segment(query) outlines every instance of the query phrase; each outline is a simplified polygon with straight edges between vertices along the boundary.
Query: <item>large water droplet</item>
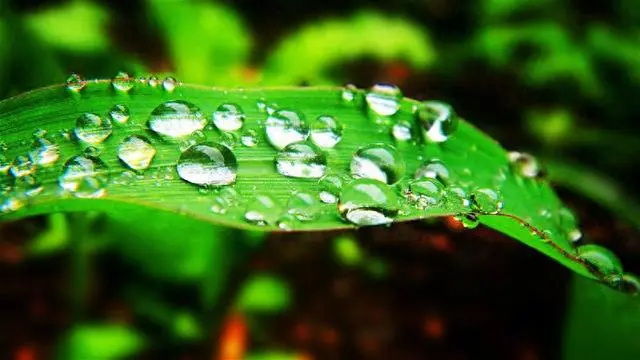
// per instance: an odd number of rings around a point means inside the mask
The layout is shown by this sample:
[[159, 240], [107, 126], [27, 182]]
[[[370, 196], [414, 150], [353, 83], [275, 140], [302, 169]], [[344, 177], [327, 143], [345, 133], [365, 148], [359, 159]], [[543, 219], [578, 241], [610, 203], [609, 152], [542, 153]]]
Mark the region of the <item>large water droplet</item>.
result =
[[61, 189], [69, 192], [76, 197], [85, 198], [96, 198], [106, 195], [106, 187], [108, 180], [108, 171], [107, 167], [100, 159], [82, 156], [74, 156], [65, 163], [62, 174], [58, 179], [58, 183]]
[[366, 101], [369, 108], [376, 114], [382, 116], [391, 116], [397, 113], [400, 108], [400, 104], [402, 99], [402, 93], [397, 86], [388, 84], [375, 84], [366, 95]]
[[604, 277], [606, 282], [612, 285], [618, 284], [622, 277], [622, 264], [615, 254], [609, 250], [601, 246], [593, 244], [587, 244], [577, 248], [578, 257], [594, 268], [596, 270]]
[[282, 208], [278, 203], [276, 199], [269, 195], [265, 195], [259, 194], [248, 204], [245, 213], [245, 218], [248, 222], [262, 226], [275, 224], [283, 212]]
[[526, 178], [538, 178], [541, 174], [541, 169], [538, 162], [535, 157], [531, 155], [526, 153], [514, 152], [509, 152], [508, 157], [510, 164], [514, 172], [519, 175]]
[[437, 159], [431, 159], [424, 163], [417, 169], [415, 173], [414, 178], [418, 179], [423, 178], [434, 178], [440, 181], [445, 184], [449, 181], [450, 173], [447, 167], [441, 160]]
[[155, 108], [151, 113], [148, 125], [151, 130], [160, 135], [171, 138], [180, 138], [194, 134], [195, 132], [203, 130], [207, 124], [207, 120], [197, 106], [189, 102], [181, 100], [167, 101]]
[[485, 214], [495, 214], [499, 213], [502, 209], [504, 205], [502, 198], [499, 192], [493, 190], [488, 188], [480, 188], [472, 192], [471, 197], [471, 204], [474, 209], [475, 210]]
[[432, 142], [444, 142], [454, 133], [458, 126], [459, 119], [450, 105], [439, 101], [425, 101], [420, 104], [418, 108], [418, 119], [423, 129], [426, 139]]
[[36, 169], [35, 163], [30, 160], [27, 156], [21, 156], [16, 157], [9, 168], [9, 172], [12, 176], [16, 178], [26, 176], [34, 173]]
[[112, 124], [108, 118], [103, 118], [93, 113], [85, 113], [78, 118], [76, 122], [76, 126], [74, 129], [75, 136], [80, 140], [90, 144], [96, 145], [101, 143], [112, 134]]
[[257, 134], [255, 130], [251, 129], [248, 129], [243, 131], [241, 135], [240, 140], [243, 145], [247, 147], [253, 147], [257, 146], [258, 142]]
[[122, 125], [127, 123], [130, 117], [130, 110], [126, 105], [118, 104], [113, 106], [109, 112], [108, 115], [111, 121]]
[[29, 157], [33, 163], [42, 166], [48, 166], [54, 164], [58, 159], [60, 155], [60, 151], [58, 145], [42, 137], [43, 138], [37, 138], [32, 144], [31, 148], [29, 152]]
[[282, 109], [276, 111], [269, 116], [265, 123], [265, 131], [268, 141], [277, 149], [282, 149], [292, 143], [305, 140], [309, 134], [309, 130], [308, 126], [305, 122], [303, 116], [298, 112], [291, 110]]
[[112, 85], [114, 89], [118, 92], [123, 93], [127, 93], [133, 88], [134, 84], [134, 79], [130, 77], [130, 75], [125, 72], [119, 72], [112, 80]]
[[441, 182], [434, 178], [424, 178], [422, 179], [409, 181], [406, 191], [406, 196], [417, 208], [422, 209], [439, 205], [443, 201], [445, 193], [444, 185]]
[[235, 156], [231, 150], [225, 146], [214, 142], [207, 142], [205, 143], [197, 144], [190, 147], [181, 154], [177, 166], [177, 171], [180, 177], [184, 180], [191, 183], [202, 186], [218, 186], [227, 185], [235, 182], [237, 174], [237, 161]]
[[353, 156], [350, 167], [353, 178], [364, 178], [375, 179], [389, 184], [393, 184], [397, 182], [404, 176], [405, 170], [405, 163], [401, 155], [394, 146], [383, 144], [374, 144], [359, 149]]
[[156, 150], [150, 142], [142, 136], [133, 135], [125, 138], [118, 147], [117, 153], [121, 161], [131, 169], [139, 171], [146, 170], [149, 166], [156, 153]]
[[277, 171], [284, 176], [300, 178], [319, 178], [324, 175], [327, 165], [327, 158], [323, 151], [313, 144], [309, 142], [297, 142], [288, 145], [277, 154], [275, 161]]
[[346, 181], [342, 176], [336, 175], [325, 175], [319, 182], [320, 188], [319, 198], [322, 202], [331, 204], [338, 202], [339, 194], [343, 186]]
[[73, 73], [66, 79], [65, 84], [66, 88], [70, 91], [77, 93], [78, 93], [87, 85], [87, 81], [77, 74]]
[[334, 117], [328, 115], [324, 115], [318, 117], [311, 127], [311, 140], [317, 145], [323, 148], [333, 148], [342, 139], [343, 127]]
[[320, 204], [314, 195], [306, 192], [297, 192], [290, 197], [287, 204], [287, 209], [288, 213], [292, 214], [297, 219], [301, 221], [310, 221], [315, 219], [318, 215], [320, 211]]
[[224, 103], [226, 104], [221, 104], [213, 114], [213, 123], [219, 130], [224, 131], [235, 131], [240, 129], [243, 125], [246, 117], [245, 114], [240, 106], [235, 104], [229, 103]]
[[342, 189], [338, 206], [338, 210], [343, 218], [356, 225], [377, 225], [390, 223], [398, 213], [399, 209], [399, 204], [398, 197], [389, 186], [376, 180], [370, 179], [357, 179], [348, 184]]

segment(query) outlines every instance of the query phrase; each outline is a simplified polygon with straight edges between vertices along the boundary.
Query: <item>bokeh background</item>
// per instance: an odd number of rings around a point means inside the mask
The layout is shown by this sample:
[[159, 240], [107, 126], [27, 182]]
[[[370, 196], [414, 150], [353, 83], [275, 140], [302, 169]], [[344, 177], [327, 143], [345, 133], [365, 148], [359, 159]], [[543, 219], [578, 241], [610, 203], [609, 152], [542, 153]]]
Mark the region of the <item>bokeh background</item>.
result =
[[[639, 303], [588, 281], [574, 278], [568, 270], [519, 243], [482, 227], [466, 231], [452, 219], [343, 232], [296, 234], [255, 234], [182, 223], [157, 234], [139, 233], [99, 214], [56, 215], [0, 224], [0, 358], [21, 360], [42, 359], [249, 359], [253, 360], [354, 359], [639, 359], [640, 347], [634, 337], [640, 329]], [[640, 4], [635, 0], [590, 1], [582, 0], [417, 0], [376, 1], [352, 0], [298, 1], [92, 0], [38, 1], [0, 0], [0, 99], [63, 81], [72, 71], [89, 78], [111, 78], [120, 70], [137, 76], [174, 74], [182, 82], [219, 86], [340, 85], [351, 83], [364, 88], [381, 81], [399, 85], [408, 97], [449, 101], [459, 114], [512, 150], [532, 152], [544, 163], [561, 196], [580, 216], [585, 242], [597, 242], [615, 250], [629, 271], [640, 272], [638, 187], [640, 95]]]

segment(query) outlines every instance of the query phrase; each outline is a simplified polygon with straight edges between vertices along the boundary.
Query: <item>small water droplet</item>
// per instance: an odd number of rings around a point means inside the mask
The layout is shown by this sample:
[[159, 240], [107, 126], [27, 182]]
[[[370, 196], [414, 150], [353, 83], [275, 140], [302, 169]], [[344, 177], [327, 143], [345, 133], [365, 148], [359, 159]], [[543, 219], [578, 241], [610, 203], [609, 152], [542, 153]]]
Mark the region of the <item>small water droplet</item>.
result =
[[309, 129], [302, 114], [292, 110], [282, 109], [276, 111], [267, 118], [265, 122], [265, 131], [268, 141], [278, 150], [282, 149], [291, 143], [303, 141], [309, 136]]
[[497, 214], [503, 209], [504, 203], [500, 194], [500, 193], [488, 188], [480, 188], [472, 192], [471, 197], [471, 205], [475, 210], [485, 214]]
[[276, 224], [280, 230], [290, 231], [293, 230], [294, 226], [296, 222], [296, 219], [294, 215], [288, 213], [285, 213], [277, 220]]
[[359, 91], [356, 86], [352, 84], [347, 84], [344, 88], [341, 93], [341, 97], [344, 102], [350, 104], [354, 102]]
[[479, 217], [477, 214], [473, 213], [468, 213], [462, 215], [458, 217], [459, 220], [462, 224], [465, 229], [473, 229], [477, 228], [480, 223]]
[[242, 109], [239, 105], [231, 103], [226, 103], [220, 105], [213, 114], [213, 123], [219, 130], [224, 131], [235, 131], [239, 130], [243, 126], [246, 116]]
[[35, 176], [31, 175], [28, 175], [20, 177], [14, 179], [13, 188], [14, 193], [17, 194], [23, 195], [28, 198], [33, 197], [37, 195], [42, 192], [44, 188], [42, 184]]
[[47, 131], [41, 128], [38, 128], [33, 131], [32, 136], [37, 139], [46, 137]]
[[162, 85], [165, 91], [169, 93], [171, 93], [175, 90], [178, 85], [179, 87], [179, 83], [174, 77], [168, 76], [170, 77], [167, 77], [163, 80]]
[[323, 151], [313, 144], [309, 142], [296, 142], [288, 145], [283, 149], [279, 151], [275, 158], [276, 168], [279, 173], [285, 176], [299, 178], [319, 178], [324, 175], [327, 165], [327, 158]]
[[458, 126], [459, 119], [450, 105], [439, 101], [426, 101], [419, 104], [417, 115], [418, 115], [418, 119], [423, 129], [424, 135], [427, 140], [433, 142], [444, 142], [454, 133]]
[[609, 250], [601, 246], [593, 244], [588, 244], [577, 247], [578, 257], [591, 266], [604, 277], [604, 280], [611, 285], [618, 285], [622, 278], [622, 264], [615, 254]]
[[416, 171], [414, 177], [415, 179], [426, 178], [433, 178], [437, 179], [445, 184], [448, 183], [450, 176], [449, 170], [445, 164], [441, 160], [437, 159], [431, 159], [421, 165]]
[[112, 124], [108, 118], [102, 118], [96, 114], [92, 113], [85, 113], [78, 118], [76, 122], [76, 126], [74, 129], [74, 133], [77, 138], [82, 141], [91, 144], [96, 145], [101, 143], [112, 134]]
[[149, 166], [156, 153], [156, 150], [150, 142], [145, 137], [134, 135], [132, 135], [125, 138], [120, 144], [117, 151], [119, 159], [128, 167], [133, 170], [139, 171], [146, 170]]
[[130, 117], [130, 112], [129, 108], [125, 105], [121, 104], [117, 104], [111, 108], [108, 114], [110, 120], [118, 124], [123, 125], [127, 123]]
[[319, 199], [324, 203], [332, 204], [337, 202], [339, 197], [340, 192], [343, 186], [346, 181], [342, 176], [330, 174], [321, 178], [319, 182], [320, 188]]
[[111, 81], [113, 87], [116, 92], [124, 93], [128, 93], [132, 89], [134, 85], [134, 79], [130, 77], [129, 73], [123, 72], [119, 72]]
[[327, 115], [323, 115], [318, 117], [311, 127], [311, 134], [310, 132], [311, 139], [315, 144], [323, 148], [333, 148], [342, 139], [343, 127], [334, 117]]
[[236, 135], [233, 133], [223, 133], [225, 132], [221, 133], [219, 137], [218, 142], [226, 146], [231, 149], [233, 149], [237, 143], [238, 140]]
[[244, 216], [247, 221], [254, 224], [262, 226], [275, 224], [283, 213], [283, 209], [278, 203], [276, 199], [269, 195], [259, 194], [248, 204]]
[[189, 102], [180, 100], [166, 102], [155, 108], [151, 113], [148, 125], [151, 130], [160, 135], [171, 138], [180, 138], [194, 134], [197, 131], [203, 130], [207, 123], [207, 120], [197, 106]]
[[221, 197], [217, 196], [213, 198], [213, 202], [210, 208], [210, 210], [214, 213], [219, 214], [223, 214], [227, 213], [227, 203]]
[[256, 131], [252, 129], [247, 129], [242, 132], [241, 137], [241, 142], [244, 146], [249, 147], [254, 147], [258, 145], [258, 140]]
[[290, 197], [287, 204], [288, 213], [293, 215], [297, 220], [304, 221], [309, 221], [313, 220], [317, 217], [320, 212], [320, 204], [314, 195], [310, 193], [304, 192], [297, 192]]
[[402, 99], [402, 92], [397, 86], [388, 84], [375, 84], [366, 95], [366, 101], [369, 108], [376, 114], [382, 116], [391, 116], [397, 113], [400, 108], [400, 104]]
[[375, 179], [389, 184], [393, 184], [401, 180], [405, 172], [405, 163], [401, 155], [394, 146], [383, 144], [375, 144], [363, 147], [356, 151], [352, 159], [350, 167], [352, 176], [357, 179], [364, 178]]
[[230, 149], [223, 145], [212, 142], [206, 142], [191, 146], [181, 154], [177, 166], [177, 172], [182, 179], [193, 184], [204, 186], [217, 186], [228, 185], [235, 182], [237, 174], [237, 164], [236, 157]]
[[155, 76], [151, 76], [148, 78], [148, 82], [147, 82], [150, 87], [154, 87], [154, 88], [160, 85], [160, 81], [158, 77], [154, 75]]
[[510, 164], [514, 172], [519, 175], [526, 178], [537, 178], [541, 176], [541, 169], [539, 164], [535, 157], [531, 155], [526, 153], [514, 152], [509, 152], [508, 157]]
[[578, 223], [577, 219], [573, 213], [570, 209], [565, 207], [561, 207], [558, 211], [557, 215], [559, 223], [568, 239], [571, 241], [576, 242], [581, 239], [582, 233], [578, 227]]
[[436, 206], [442, 203], [445, 193], [443, 184], [438, 180], [434, 178], [425, 178], [417, 180], [411, 180], [407, 185], [407, 191], [405, 195], [418, 209], [427, 209], [425, 208]]
[[394, 139], [398, 141], [408, 141], [412, 139], [412, 127], [410, 123], [406, 121], [400, 121], [392, 126], [391, 133]]
[[26, 176], [34, 173], [36, 169], [35, 164], [26, 156], [16, 156], [9, 169], [9, 173], [15, 178]]
[[106, 187], [108, 180], [108, 168], [100, 159], [83, 156], [74, 156], [65, 163], [62, 173], [58, 179], [58, 183], [61, 189], [70, 193], [76, 197], [83, 198], [95, 198], [104, 196], [106, 193]]
[[360, 226], [386, 224], [392, 222], [394, 217], [399, 213], [399, 202], [397, 196], [388, 185], [373, 179], [357, 179], [344, 186], [341, 192], [338, 207], [339, 212], [343, 218], [352, 223]]
[[73, 73], [66, 79], [65, 84], [67, 89], [75, 93], [79, 93], [82, 89], [84, 89], [87, 84], [87, 81], [85, 80], [79, 75], [75, 73]]
[[99, 148], [92, 146], [87, 146], [83, 151], [83, 155], [87, 157], [99, 157], [101, 153], [101, 151]]
[[463, 188], [456, 186], [448, 186], [446, 189], [446, 197], [447, 201], [453, 205], [453, 206], [465, 208], [470, 207], [471, 203], [466, 192]]
[[59, 146], [43, 137], [42, 138], [38, 138], [32, 143], [31, 148], [29, 152], [29, 157], [32, 162], [37, 165], [46, 167], [51, 165], [55, 163], [59, 158], [60, 154]]

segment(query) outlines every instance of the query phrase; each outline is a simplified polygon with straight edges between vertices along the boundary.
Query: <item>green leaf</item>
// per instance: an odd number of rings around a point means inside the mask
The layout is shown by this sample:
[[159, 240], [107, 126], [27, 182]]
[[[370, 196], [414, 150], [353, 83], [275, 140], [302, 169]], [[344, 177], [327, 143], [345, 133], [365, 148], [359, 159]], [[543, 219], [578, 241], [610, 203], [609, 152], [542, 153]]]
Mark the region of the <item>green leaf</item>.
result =
[[[363, 93], [353, 90], [354, 100], [344, 101], [342, 88], [218, 89], [183, 85], [170, 92], [138, 82], [128, 94], [114, 93], [111, 81], [92, 81], [78, 94], [60, 85], [34, 91], [0, 102], [0, 137], [8, 149], [2, 153], [8, 174], [3, 176], [4, 194], [0, 202], [3, 220], [56, 211], [103, 211], [113, 215], [149, 211], [148, 222], [154, 221], [154, 211], [163, 211], [230, 227], [271, 231], [294, 230], [306, 231], [351, 228], [355, 226], [455, 215], [472, 227], [477, 217], [481, 223], [503, 232], [544, 253], [581, 274], [603, 280], [610, 279], [608, 271], [601, 271], [578, 257], [578, 247], [570, 240], [577, 232], [575, 221], [544, 179], [526, 174], [532, 170], [510, 162], [507, 152], [494, 141], [463, 120], [445, 142], [425, 132], [419, 117], [428, 116], [426, 105], [407, 98], [401, 98], [399, 111], [389, 118], [377, 114], [366, 102]], [[317, 178], [285, 177], [277, 171], [274, 160], [279, 152], [266, 140], [264, 100], [269, 108], [294, 109], [313, 124], [318, 116], [331, 115], [345, 128], [342, 139], [333, 149], [318, 150], [312, 161], [321, 161], [326, 154], [326, 173], [342, 177], [348, 182], [341, 190], [321, 187]], [[208, 127], [190, 139], [170, 140], [157, 136], [148, 129], [150, 114], [165, 101], [186, 100], [198, 106], [208, 120], [221, 103], [236, 103], [246, 116], [243, 131], [255, 130], [257, 146], [243, 146], [231, 135]], [[181, 179], [176, 171], [179, 158], [193, 156], [193, 143], [216, 142], [204, 149], [225, 159], [226, 172], [183, 172], [182, 176], [194, 183], [203, 173], [225, 183], [235, 181], [232, 186], [222, 186], [216, 189], [202, 188]], [[112, 134], [102, 141], [106, 133], [101, 127], [88, 131], [78, 131], [82, 140], [97, 142], [94, 148], [74, 138], [72, 130], [77, 121], [85, 122], [108, 113], [117, 103], [127, 106], [132, 117], [122, 126], [114, 121]], [[145, 136], [151, 145], [133, 147], [148, 154], [152, 145], [155, 153], [148, 170], [129, 171], [118, 157], [118, 148], [130, 135]], [[34, 133], [59, 147], [60, 159], [50, 166], [30, 167], [27, 155], [33, 156], [32, 141]], [[373, 146], [373, 153], [359, 158], [361, 176], [378, 178], [351, 180], [349, 168], [356, 152], [366, 146]], [[413, 181], [415, 170], [438, 158], [445, 170], [425, 174], [426, 178]], [[78, 173], [62, 167], [71, 157], [83, 154], [82, 161], [96, 167]], [[412, 141], [402, 141], [402, 135], [391, 136], [393, 123], [411, 127]], [[340, 196], [340, 204], [319, 202], [321, 189]], [[308, 163], [301, 163], [293, 157], [294, 169], [305, 168], [300, 174], [318, 176]], [[237, 177], [233, 180], [232, 156], [237, 162]], [[196, 115], [182, 118], [191, 124]], [[291, 171], [284, 162], [281, 172]], [[386, 106], [395, 101], [387, 99]]]
[[133, 355], [140, 351], [144, 345], [144, 340], [140, 334], [128, 327], [120, 325], [80, 325], [73, 328], [62, 341], [60, 345], [59, 354], [60, 359], [78, 360], [95, 359], [119, 359]]
[[261, 312], [279, 312], [285, 310], [289, 305], [291, 301], [291, 295], [288, 285], [281, 280], [273, 276], [266, 274], [256, 274], [247, 280], [240, 291], [236, 305], [239, 310], [246, 313]]
[[92, 53], [106, 51], [110, 46], [110, 41], [107, 35], [107, 27], [108, 15], [104, 9], [90, 1], [82, 0], [72, 0], [61, 6], [39, 11], [25, 18], [25, 26], [44, 42], [50, 46], [63, 50], [76, 53]]
[[256, 352], [248, 354], [245, 358], [245, 360], [300, 360], [308, 358], [303, 355], [297, 353], [280, 351], [267, 351], [263, 352]]
[[391, 17], [371, 12], [361, 12], [348, 19], [334, 19], [308, 25], [285, 38], [275, 49], [266, 61], [263, 84], [282, 85], [297, 84], [305, 81], [313, 85], [333, 84], [329, 77], [329, 71], [346, 62], [364, 58], [372, 58], [382, 61], [403, 60], [418, 69], [424, 69], [435, 61], [436, 50], [427, 34], [421, 28], [405, 19]]

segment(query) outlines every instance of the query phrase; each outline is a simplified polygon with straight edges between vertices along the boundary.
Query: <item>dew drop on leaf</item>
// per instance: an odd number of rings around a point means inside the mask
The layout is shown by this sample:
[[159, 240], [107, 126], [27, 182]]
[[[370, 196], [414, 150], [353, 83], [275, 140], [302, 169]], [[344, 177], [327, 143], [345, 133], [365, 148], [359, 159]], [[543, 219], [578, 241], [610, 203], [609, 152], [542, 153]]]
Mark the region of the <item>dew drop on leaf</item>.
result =
[[75, 93], [79, 93], [82, 89], [84, 89], [87, 84], [87, 81], [85, 80], [79, 75], [75, 73], [73, 73], [66, 79], [65, 84], [66, 88], [70, 91]]
[[465, 229], [473, 229], [477, 228], [480, 223], [480, 221], [478, 215], [474, 213], [467, 213], [458, 217], [458, 219], [462, 224]]
[[11, 165], [9, 169], [9, 173], [15, 178], [17, 178], [33, 174], [36, 170], [35, 163], [30, 160], [27, 156], [20, 155], [15, 158]]
[[358, 90], [356, 86], [352, 84], [347, 84], [344, 88], [341, 93], [341, 98], [345, 103], [350, 104], [354, 103], [359, 90]]
[[247, 147], [254, 147], [258, 145], [258, 140], [256, 131], [252, 129], [246, 129], [241, 133], [240, 140], [243, 145]]
[[235, 156], [231, 150], [224, 145], [213, 142], [206, 142], [191, 146], [182, 153], [178, 161], [176, 168], [179, 176], [187, 182], [201, 186], [220, 186], [232, 184], [236, 180], [237, 172], [237, 161]]
[[370, 179], [357, 179], [344, 186], [341, 191], [338, 206], [338, 211], [344, 219], [354, 224], [359, 226], [384, 224], [391, 223], [399, 211], [399, 199], [390, 186], [376, 180]]
[[625, 292], [631, 295], [636, 296], [640, 294], [640, 278], [637, 276], [629, 273], [625, 273], [622, 277], [621, 285], [621, 289]]
[[405, 172], [405, 163], [400, 153], [393, 146], [380, 143], [367, 146], [361, 148], [353, 155], [350, 167], [352, 176], [357, 179], [364, 178], [375, 179], [388, 184], [393, 184], [401, 180]]
[[239, 105], [231, 103], [226, 103], [221, 105], [213, 112], [213, 123], [219, 130], [227, 132], [230, 131], [235, 131], [239, 130], [243, 126], [246, 116], [242, 109]]
[[76, 125], [74, 129], [74, 133], [77, 138], [82, 141], [91, 144], [96, 145], [101, 143], [112, 134], [112, 126], [111, 121], [107, 118], [103, 118], [94, 113], [85, 113], [76, 120]]
[[317, 145], [323, 148], [334, 148], [339, 143], [342, 138], [343, 132], [343, 126], [333, 116], [327, 115], [321, 115], [312, 123], [311, 130], [311, 140]]
[[189, 102], [181, 100], [176, 100], [163, 103], [156, 107], [151, 113], [148, 123], [149, 128], [156, 133], [162, 136], [175, 139], [185, 137], [193, 134], [197, 131], [203, 130], [207, 124], [207, 120], [199, 108], [195, 105]]
[[444, 185], [438, 180], [434, 178], [424, 178], [416, 180], [410, 180], [407, 185], [407, 190], [405, 195], [418, 209], [427, 209], [425, 208], [436, 206], [442, 203], [445, 194]]
[[323, 203], [332, 204], [337, 202], [339, 197], [340, 192], [345, 182], [346, 182], [344, 178], [338, 175], [333, 174], [329, 174], [321, 178], [319, 182], [320, 188], [319, 198]]
[[279, 173], [285, 176], [299, 178], [319, 178], [324, 175], [327, 167], [327, 159], [325, 153], [319, 148], [312, 143], [308, 142], [296, 142], [288, 145], [277, 153], [275, 160], [276, 168]]
[[149, 77], [147, 83], [150, 87], [154, 87], [154, 88], [160, 85], [160, 81], [158, 77], [154, 75]]
[[581, 239], [582, 233], [578, 227], [578, 223], [576, 217], [570, 209], [565, 207], [562, 207], [558, 209], [557, 215], [558, 221], [565, 234], [570, 241], [576, 242]]
[[497, 214], [503, 209], [504, 203], [500, 193], [492, 189], [488, 188], [480, 188], [473, 191], [471, 195], [471, 204], [474, 210], [486, 214]]
[[298, 221], [310, 221], [315, 219], [318, 215], [320, 211], [320, 204], [315, 196], [310, 193], [306, 192], [297, 192], [290, 197], [287, 203], [287, 212], [295, 217]]
[[282, 109], [274, 112], [265, 120], [265, 131], [268, 141], [278, 150], [282, 149], [292, 143], [305, 140], [309, 135], [309, 129], [302, 114], [292, 110]]
[[577, 253], [579, 258], [593, 267], [598, 272], [604, 276], [605, 281], [611, 285], [618, 285], [622, 277], [622, 264], [615, 254], [609, 250], [601, 246], [593, 244], [588, 244], [577, 247]]
[[117, 152], [119, 159], [128, 167], [133, 170], [139, 171], [146, 170], [149, 166], [156, 153], [156, 150], [149, 140], [144, 137], [135, 135], [131, 135], [123, 139], [118, 147]]
[[511, 167], [515, 173], [523, 177], [528, 178], [537, 178], [541, 175], [541, 170], [538, 162], [535, 157], [527, 153], [513, 152], [509, 152], [508, 157]]
[[171, 93], [175, 90], [179, 83], [174, 77], [169, 76], [164, 79], [162, 83], [163, 88], [166, 92]]
[[397, 113], [400, 108], [402, 97], [402, 92], [397, 86], [388, 84], [375, 84], [369, 91], [366, 96], [366, 101], [369, 108], [372, 111], [376, 114], [382, 116], [391, 116]]
[[108, 181], [108, 168], [99, 158], [95, 158], [84, 156], [74, 156], [65, 163], [62, 173], [58, 179], [58, 183], [61, 189], [70, 193], [74, 196], [81, 198], [97, 198], [106, 195], [106, 188]]
[[23, 195], [26, 197], [33, 197], [37, 195], [43, 191], [43, 186], [41, 182], [35, 176], [31, 175], [27, 175], [14, 179], [13, 188], [14, 193]]
[[441, 160], [437, 159], [430, 159], [419, 166], [414, 175], [414, 179], [427, 178], [434, 178], [440, 181], [445, 184], [449, 181], [450, 175], [449, 169], [447, 167]]
[[405, 121], [400, 121], [392, 126], [391, 131], [393, 138], [398, 141], [408, 141], [412, 139], [412, 128], [410, 123]]
[[469, 200], [467, 192], [462, 188], [458, 186], [448, 186], [446, 189], [446, 198], [448, 203], [457, 208], [467, 208], [471, 205], [471, 201]]
[[424, 101], [418, 107], [417, 116], [425, 137], [428, 141], [437, 143], [446, 141], [455, 131], [457, 129], [459, 120], [452, 107], [448, 104], [438, 101]]
[[29, 157], [32, 162], [40, 166], [49, 166], [55, 163], [59, 159], [60, 153], [59, 146], [43, 137], [35, 139], [32, 144], [29, 153]]
[[134, 79], [130, 77], [129, 73], [124, 72], [120, 72], [112, 79], [111, 83], [115, 91], [121, 93], [127, 93], [133, 88], [134, 84]]
[[259, 194], [251, 201], [247, 205], [244, 217], [247, 222], [262, 226], [275, 224], [283, 213], [283, 209], [276, 199], [269, 195], [263, 194]]
[[127, 123], [130, 117], [130, 112], [129, 108], [125, 105], [121, 104], [116, 104], [109, 110], [108, 115], [109, 119], [117, 124], [123, 125]]

